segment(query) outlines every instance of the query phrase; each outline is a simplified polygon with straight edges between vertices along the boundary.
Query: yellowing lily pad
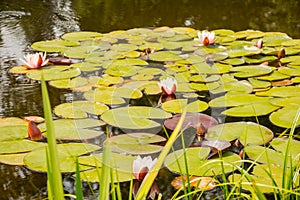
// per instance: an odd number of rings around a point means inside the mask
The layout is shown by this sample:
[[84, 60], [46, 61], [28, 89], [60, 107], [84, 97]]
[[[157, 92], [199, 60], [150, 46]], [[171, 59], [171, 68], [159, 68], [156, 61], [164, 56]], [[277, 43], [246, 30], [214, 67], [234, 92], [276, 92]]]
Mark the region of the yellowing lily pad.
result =
[[266, 127], [252, 122], [232, 122], [234, 123], [229, 123], [221, 124], [214, 126], [208, 129], [206, 135], [207, 139], [213, 139], [229, 141], [233, 141], [237, 139], [241, 142], [244, 146], [248, 144], [256, 144], [260, 145], [265, 144], [270, 141], [273, 137], [274, 136], [272, 131]]
[[28, 137], [28, 129], [27, 124], [25, 125], [14, 125], [12, 124], [8, 126], [1, 126], [0, 131], [0, 141], [4, 141], [13, 140], [23, 139]]
[[274, 87], [267, 91], [260, 92], [256, 92], [256, 95], [259, 96], [264, 96], [281, 97], [286, 97], [299, 96], [300, 94], [300, 87], [294, 86], [288, 86], [284, 87]]
[[169, 118], [172, 116], [171, 114], [159, 109], [150, 107], [140, 106], [132, 106], [130, 107], [125, 107], [117, 108], [109, 110], [102, 114], [101, 119], [107, 123], [116, 127], [124, 128], [129, 129], [147, 129], [152, 128], [159, 127], [162, 125], [150, 119], [162, 119]]
[[91, 114], [97, 115], [101, 115], [101, 114], [109, 109], [106, 105], [98, 103], [94, 103], [86, 101], [75, 101], [72, 103], [64, 103], [59, 105], [54, 108], [54, 113], [59, 116], [65, 118], [84, 118], [88, 117], [88, 113]]
[[3, 163], [9, 165], [20, 166], [24, 165], [23, 158], [24, 160], [24, 157], [29, 153], [20, 153], [16, 154], [6, 154], [0, 155], [0, 163]]
[[189, 112], [201, 112], [207, 109], [208, 108], [208, 104], [205, 102], [198, 100], [188, 104], [187, 103], [186, 99], [174, 99], [176, 100], [171, 100], [163, 103], [162, 105], [162, 109], [168, 112], [177, 113], [182, 113], [184, 109], [184, 107], [186, 107], [186, 111]]

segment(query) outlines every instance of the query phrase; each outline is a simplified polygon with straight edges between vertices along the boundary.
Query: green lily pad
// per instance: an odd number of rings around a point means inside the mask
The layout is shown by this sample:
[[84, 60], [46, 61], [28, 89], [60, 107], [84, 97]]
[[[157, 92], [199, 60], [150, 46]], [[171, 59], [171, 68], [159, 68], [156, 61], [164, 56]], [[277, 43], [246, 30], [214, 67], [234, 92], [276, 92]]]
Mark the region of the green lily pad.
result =
[[[221, 158], [207, 159], [211, 148], [201, 147], [197, 147], [195, 148], [190, 148], [178, 150], [169, 154], [165, 160], [165, 164], [168, 169], [175, 172], [180, 173], [184, 173], [187, 171], [186, 166], [188, 166], [189, 175], [202, 176], [214, 176], [219, 174], [231, 172], [235, 170], [235, 167], [239, 165], [238, 163], [240, 159], [238, 155], [228, 152], [224, 153]], [[185, 161], [184, 152], [185, 150], [186, 162]]]
[[59, 116], [65, 118], [84, 118], [88, 117], [88, 113], [91, 114], [97, 115], [101, 115], [101, 114], [109, 109], [106, 105], [98, 103], [94, 103], [86, 101], [75, 101], [72, 103], [64, 103], [59, 105], [54, 108], [54, 113]]
[[208, 129], [206, 135], [207, 139], [213, 139], [229, 141], [233, 141], [237, 139], [241, 142], [244, 146], [248, 144], [256, 144], [260, 145], [265, 144], [270, 141], [273, 137], [274, 136], [272, 131], [266, 127], [252, 122], [232, 122], [234, 123], [229, 123], [221, 124], [214, 126]]
[[285, 79], [290, 78], [290, 76], [283, 74], [276, 70], [277, 71], [274, 71], [267, 75], [256, 77], [258, 80], [273, 81], [281, 80]]
[[257, 92], [256, 93], [257, 96], [264, 96], [281, 97], [286, 97], [299, 96], [300, 94], [300, 87], [294, 86], [286, 86], [284, 87], [274, 87], [267, 91]]
[[28, 128], [27, 124], [25, 125], [16, 125], [10, 124], [12, 125], [1, 126], [0, 131], [0, 141], [4, 141], [13, 140], [23, 139], [28, 137]]
[[64, 55], [70, 58], [80, 58], [82, 59], [87, 57], [94, 51], [99, 49], [99, 47], [97, 46], [78, 46], [74, 47], [70, 47], [64, 50]]
[[279, 72], [286, 75], [291, 76], [300, 76], [300, 70], [295, 68], [285, 67], [281, 67], [283, 68], [278, 69]]
[[162, 150], [163, 146], [156, 145], [151, 143], [165, 142], [163, 141], [167, 140], [161, 136], [155, 134], [147, 133], [126, 133], [128, 134], [123, 134], [115, 136], [110, 138], [110, 142], [112, 150], [112, 151], [120, 153], [124, 153], [134, 155], [151, 154], [159, 152]]
[[233, 94], [242, 93], [251, 93], [253, 90], [253, 88], [251, 84], [250, 84], [246, 81], [235, 81], [231, 82], [224, 82], [219, 83], [219, 87], [214, 89], [210, 90], [210, 92], [215, 94], [219, 93], [226, 92]]
[[218, 63], [212, 65], [205, 63], [196, 63], [198, 64], [193, 64], [190, 68], [200, 74], [221, 74], [229, 72], [229, 71], [232, 67], [231, 65]]
[[231, 72], [235, 72], [234, 75], [235, 77], [242, 78], [247, 78], [256, 76], [260, 76], [268, 74], [272, 72], [272, 68], [268, 66], [254, 65], [247, 65], [249, 66], [245, 66], [235, 67], [230, 69]]
[[174, 99], [176, 100], [171, 100], [163, 103], [162, 105], [162, 109], [168, 112], [177, 113], [182, 113], [184, 109], [184, 107], [186, 107], [186, 111], [189, 112], [201, 112], [207, 109], [208, 108], [208, 104], [205, 102], [198, 100], [188, 104], [187, 103], [186, 99]]
[[128, 59], [120, 59], [114, 60], [110, 60], [102, 64], [102, 67], [106, 69], [112, 66], [135, 66], [133, 65], [144, 66], [149, 65], [148, 62], [145, 61], [140, 59], [134, 59], [130, 58], [132, 59], [126, 58]]
[[125, 80], [121, 77], [119, 77], [111, 76], [107, 74], [103, 74], [101, 77], [97, 76], [90, 76], [89, 79], [89, 83], [93, 84], [94, 85], [98, 85], [107, 86], [119, 84], [123, 82]]
[[69, 47], [78, 46], [81, 44], [79, 43], [74, 41], [56, 40], [50, 40], [46, 41], [42, 41], [36, 42], [31, 45], [31, 49], [32, 48], [38, 51], [47, 52], [61, 52], [65, 50]]
[[83, 86], [87, 84], [88, 84], [88, 80], [86, 78], [80, 77], [75, 77], [77, 78], [70, 79], [54, 80], [49, 82], [50, 85], [55, 87], [58, 88], [66, 88], [64, 89], [71, 88], [75, 88]]
[[232, 58], [224, 60], [223, 59], [222, 63], [233, 65], [241, 65], [245, 63], [245, 60], [242, 58]]
[[272, 98], [270, 99], [270, 103], [276, 106], [284, 107], [285, 106], [300, 106], [300, 97], [296, 96], [295, 97], [291, 97], [279, 98]]
[[[82, 140], [94, 138], [99, 136], [103, 134], [103, 132], [98, 130], [94, 130], [90, 128], [92, 128], [102, 126], [106, 124], [103, 121], [94, 119], [87, 118], [85, 119], [64, 119], [54, 120], [53, 122], [56, 138], [59, 140]], [[43, 123], [38, 125], [39, 129], [43, 132], [43, 135], [47, 136], [46, 127], [46, 125], [47, 124]]]
[[269, 81], [265, 81], [254, 78], [248, 78], [249, 83], [251, 84], [254, 89], [257, 89], [268, 88], [272, 85], [271, 84]]
[[[228, 179], [231, 182], [238, 184], [238, 187], [242, 187], [245, 190], [251, 191], [255, 191], [254, 184], [258, 188], [260, 192], [265, 193], [274, 193], [274, 190], [280, 189], [280, 187], [282, 183], [283, 178], [286, 178], [291, 177], [290, 170], [285, 170], [285, 174], [282, 167], [275, 166], [271, 165], [255, 165], [253, 171], [253, 175], [245, 175], [244, 173], [240, 174], [234, 174], [229, 176]], [[285, 180], [286, 182], [289, 180]]]
[[62, 36], [63, 39], [71, 41], [80, 41], [89, 40], [93, 39], [97, 37], [101, 37], [102, 35], [101, 33], [88, 31], [79, 31], [77, 32], [73, 32], [67, 33], [63, 35]]
[[247, 94], [240, 93], [242, 94], [236, 93], [238, 94], [234, 94], [230, 93], [232, 94], [225, 94], [225, 95], [214, 99], [209, 102], [209, 106], [212, 107], [229, 107], [238, 106], [256, 103], [261, 102], [267, 102], [269, 101], [269, 97], [259, 97], [252, 94]]
[[107, 74], [113, 76], [118, 76], [127, 77], [132, 76], [136, 74], [139, 68], [140, 67], [135, 66], [125, 65], [119, 65], [121, 66], [116, 65], [112, 65], [106, 69], [105, 72]]
[[41, 75], [43, 72], [44, 78], [44, 80], [48, 81], [49, 80], [69, 79], [77, 76], [81, 73], [79, 69], [68, 69], [71, 67], [65, 66], [49, 66], [51, 67], [46, 67], [36, 70], [31, 70], [25, 75], [31, 79], [37, 80], [41, 80]]
[[126, 52], [135, 50], [139, 49], [137, 48], [139, 47], [133, 44], [129, 44], [121, 43], [120, 44], [116, 44], [111, 47], [111, 49], [117, 51], [122, 52]]
[[262, 50], [257, 48], [253, 46], [232, 46], [231, 48], [227, 48], [226, 53], [228, 54], [229, 58], [233, 58], [246, 56], [250, 56], [260, 54]]
[[[136, 158], [135, 156], [113, 153], [113, 152], [110, 154], [110, 158], [109, 163], [105, 163], [112, 169], [113, 177], [114, 182], [120, 182], [129, 181], [133, 179], [134, 179], [132, 169], [133, 162]], [[92, 182], [100, 182], [99, 177], [100, 176], [101, 178], [101, 169], [103, 162], [103, 155], [102, 153], [100, 154], [95, 154], [88, 156], [80, 156], [78, 159], [79, 164], [82, 165], [94, 167], [98, 167], [99, 168], [94, 168], [80, 173], [80, 178], [85, 181]]]
[[[84, 143], [66, 143], [64, 144], [58, 144], [57, 147], [58, 155], [57, 153], [61, 172], [75, 172], [76, 168], [76, 156], [84, 155], [85, 154], [98, 150], [100, 147], [96, 145]], [[24, 158], [24, 162], [26, 166], [27, 167], [32, 170], [36, 171], [47, 172], [46, 150], [45, 146], [41, 148], [37, 149], [27, 154]], [[85, 170], [90, 168], [92, 167], [80, 165], [80, 170]]]
[[293, 38], [291, 38], [285, 34], [279, 34], [277, 35], [273, 34], [275, 35], [269, 34], [271, 35], [266, 35], [263, 37], [264, 45], [267, 46], [279, 46], [282, 44], [280, 43], [286, 42], [292, 39]]
[[205, 83], [212, 82], [216, 81], [220, 79], [220, 76], [218, 75], [214, 75], [208, 76], [205, 74], [198, 74], [200, 75], [196, 75], [190, 76], [189, 81], [196, 82], [200, 82]]
[[226, 110], [221, 113], [228, 116], [241, 117], [245, 117], [260, 116], [269, 114], [274, 111], [278, 109], [280, 107], [275, 106], [268, 102], [258, 102], [254, 103], [249, 103], [251, 104], [237, 106]]
[[130, 107], [125, 107], [117, 108], [109, 110], [102, 114], [101, 119], [107, 123], [113, 126], [122, 128], [131, 129], [147, 129], [152, 128], [159, 127], [162, 125], [150, 119], [162, 119], [169, 118], [172, 116], [171, 114], [159, 109], [150, 107], [140, 106], [132, 106]]
[[290, 143], [287, 138], [275, 138], [270, 142], [271, 146], [279, 152], [283, 153], [284, 154], [286, 153], [286, 149], [288, 146], [289, 150], [289, 154], [293, 157], [292, 158], [297, 160], [295, 160], [296, 162], [299, 157], [300, 151], [300, 148], [298, 148], [300, 144], [300, 142], [297, 140], [293, 140], [295, 139], [290, 140]]
[[160, 62], [169, 61], [176, 61], [184, 59], [181, 56], [174, 52], [170, 51], [160, 51], [149, 55], [149, 59], [155, 61], [162, 61]]
[[82, 62], [71, 64], [70, 67], [75, 68], [77, 68], [81, 70], [79, 71], [88, 72], [100, 70], [100, 64], [96, 63], [89, 62], [85, 61], [87, 62]]
[[110, 105], [121, 104], [125, 103], [125, 101], [123, 98], [133, 99], [137, 99], [142, 97], [143, 95], [141, 91], [137, 89], [132, 89], [128, 87], [122, 87], [119, 88], [115, 87], [104, 87], [98, 88], [94, 90], [89, 91], [84, 94], [84, 97], [88, 100], [92, 102], [98, 102]]
[[30, 141], [32, 140], [15, 140], [11, 141], [1, 141], [0, 144], [0, 154], [11, 154], [28, 152], [38, 148], [42, 147], [46, 145], [45, 143]]
[[243, 59], [246, 63], [251, 64], [259, 64], [265, 62], [270, 62], [276, 60], [277, 58], [276, 56], [272, 56], [260, 55], [253, 55], [255, 56], [247, 57], [243, 57]]
[[[298, 104], [297, 106], [287, 106], [278, 110], [278, 111], [272, 113], [269, 117], [270, 121], [274, 124], [280, 127], [289, 128], [291, 128], [293, 125], [294, 120], [297, 114], [299, 108]], [[296, 125], [297, 127], [300, 123], [300, 119], [298, 119], [297, 123], [296, 121]]]

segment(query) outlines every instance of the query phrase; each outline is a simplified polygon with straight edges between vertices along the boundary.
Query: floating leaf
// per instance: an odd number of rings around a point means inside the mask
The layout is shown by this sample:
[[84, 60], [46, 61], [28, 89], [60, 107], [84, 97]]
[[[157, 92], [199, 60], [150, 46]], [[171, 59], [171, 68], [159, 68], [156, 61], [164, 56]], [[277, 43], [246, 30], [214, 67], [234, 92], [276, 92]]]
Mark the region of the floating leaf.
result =
[[[60, 140], [82, 140], [94, 138], [99, 136], [103, 134], [103, 132], [102, 131], [90, 129], [91, 128], [97, 127], [105, 125], [104, 121], [93, 119], [88, 118], [86, 119], [75, 119], [77, 120], [69, 119], [64, 119], [54, 120], [53, 122], [56, 138]], [[46, 128], [46, 124], [45, 123], [37, 125], [42, 132], [44, 132], [43, 135], [47, 136]]]
[[0, 131], [0, 141], [14, 140], [23, 139], [28, 137], [28, 129], [27, 124], [25, 125], [16, 125], [10, 124], [12, 125], [1, 126]]
[[27, 121], [20, 118], [14, 117], [9, 117], [5, 118], [0, 118], [0, 126], [1, 128], [5, 126], [27, 126], [28, 122]]
[[29, 153], [20, 153], [16, 154], [6, 154], [0, 155], [0, 163], [3, 163], [9, 165], [20, 166], [24, 165], [23, 158], [24, 160], [24, 157]]
[[279, 107], [273, 105], [268, 102], [257, 102], [255, 103], [251, 103], [246, 105], [242, 105], [234, 107], [222, 112], [222, 114], [229, 115], [227, 116], [242, 117], [246, 117], [259, 116], [266, 115], [278, 109]]
[[264, 126], [251, 122], [234, 122], [232, 123], [227, 123], [214, 126], [208, 129], [206, 136], [207, 136], [207, 139], [213, 139], [231, 141], [238, 139], [244, 146], [248, 144], [256, 144], [261, 145], [266, 143], [272, 139], [273, 137], [273, 133], [271, 130]]
[[101, 114], [109, 109], [106, 105], [98, 103], [94, 103], [86, 101], [75, 101], [72, 103], [64, 103], [59, 105], [54, 108], [54, 113], [59, 116], [65, 118], [84, 118], [88, 117], [88, 114], [86, 113], [97, 115], [101, 115]]
[[[223, 173], [231, 172], [235, 170], [235, 166], [238, 166], [237, 162], [239, 162], [240, 158], [238, 155], [228, 152], [224, 153], [221, 158], [206, 159], [210, 151], [210, 148], [200, 147], [190, 148], [178, 150], [169, 154], [165, 160], [165, 164], [168, 169], [175, 172], [179, 173], [183, 173], [187, 171], [186, 166], [188, 166], [189, 175], [202, 176], [214, 176]], [[186, 156], [187, 163], [184, 161]], [[185, 150], [185, 156], [184, 158], [184, 152]]]
[[128, 134], [124, 134], [111, 137], [111, 141], [112, 149], [114, 152], [130, 154], [137, 155], [147, 154], [151, 154], [156, 153], [162, 150], [163, 146], [155, 145], [150, 143], [156, 143], [165, 141], [166, 139], [158, 135], [149, 133], [126, 133]]
[[[75, 172], [76, 168], [76, 156], [77, 156], [89, 153], [97, 150], [100, 148], [99, 146], [85, 143], [68, 143], [64, 144], [58, 144], [57, 146], [59, 165], [60, 163], [60, 171], [63, 172]], [[24, 161], [25, 165], [29, 168], [33, 170], [38, 171], [47, 172], [46, 150], [46, 149], [47, 148], [43, 147], [30, 152], [25, 156]], [[84, 170], [92, 167], [84, 166], [80, 165], [80, 170]]]
[[253, 86], [254, 89], [269, 88], [271, 85], [271, 83], [267, 81], [260, 80], [255, 78], [248, 78], [249, 83]]
[[76, 69], [68, 69], [71, 67], [65, 66], [52, 66], [48, 67], [44, 67], [38, 70], [31, 70], [26, 74], [27, 76], [28, 77], [35, 80], [41, 80], [41, 76], [42, 72], [44, 76], [44, 80], [48, 81], [49, 80], [69, 79], [77, 76], [81, 74], [80, 70]]
[[272, 72], [272, 70], [269, 66], [255, 65], [247, 65], [249, 66], [245, 66], [235, 67], [230, 69], [231, 72], [235, 72], [234, 75], [235, 77], [242, 78], [247, 78], [256, 76], [260, 76], [268, 74]]
[[241, 94], [238, 93], [234, 94], [230, 93], [229, 94], [225, 94], [225, 95], [214, 99], [209, 102], [209, 106], [214, 107], [229, 107], [238, 106], [256, 103], [261, 102], [267, 102], [269, 101], [269, 97], [259, 97], [252, 94], [245, 94], [241, 93]]
[[[278, 110], [278, 111], [272, 113], [269, 117], [270, 121], [274, 124], [280, 127], [289, 128], [290, 128], [293, 126], [293, 122], [297, 114], [299, 108], [298, 104], [297, 106], [287, 106]], [[296, 123], [296, 125], [297, 127], [300, 123], [300, 117]]]
[[296, 96], [294, 97], [278, 98], [272, 98], [270, 99], [270, 103], [276, 106], [284, 107], [285, 106], [300, 106], [300, 97]]
[[[176, 177], [171, 183], [171, 184], [175, 189], [180, 190], [178, 189], [183, 189], [184, 187], [188, 187], [188, 185], [187, 181], [189, 180], [189, 185], [196, 188], [197, 189], [205, 191], [215, 188], [217, 180], [211, 177], [204, 177], [190, 176], [188, 180], [187, 180], [186, 176], [179, 176], [181, 177]], [[184, 179], [184, 183], [183, 181]]]
[[0, 154], [8, 154], [19, 153], [28, 152], [41, 147], [45, 146], [45, 143], [31, 141], [29, 140], [15, 140], [11, 141], [1, 141], [0, 144]]
[[246, 81], [236, 81], [232, 82], [224, 82], [219, 84], [219, 87], [215, 88], [210, 90], [210, 92], [215, 94], [225, 92], [230, 92], [231, 94], [244, 93], [251, 93], [253, 90], [253, 88], [251, 84], [250, 84]]
[[[218, 124], [218, 121], [214, 118], [208, 115], [200, 113], [187, 113], [182, 125], [182, 129], [187, 128], [185, 127], [191, 126], [195, 128], [196, 130], [200, 123], [201, 123], [206, 130], [210, 127], [214, 126]], [[179, 121], [181, 114], [176, 114], [178, 115], [175, 115], [171, 118], [166, 120], [164, 123], [164, 124], [168, 129], [173, 130], [174, 130]]]
[[150, 120], [151, 119], [162, 119], [171, 117], [171, 114], [168, 113], [162, 110], [156, 108], [141, 106], [132, 106], [130, 107], [123, 107], [109, 110], [102, 114], [101, 119], [107, 123], [116, 127], [124, 128], [129, 129], [147, 129], [151, 128], [160, 127], [160, 124], [154, 121]]
[[208, 108], [208, 104], [205, 102], [198, 100], [188, 104], [186, 104], [186, 99], [174, 99], [176, 100], [171, 100], [163, 103], [162, 105], [162, 109], [168, 112], [177, 113], [182, 113], [184, 109], [185, 106], [187, 111], [188, 112], [201, 112], [207, 109]]
[[80, 31], [76, 32], [73, 32], [67, 33], [61, 36], [63, 39], [71, 41], [78, 41], [89, 40], [93, 39], [97, 37], [101, 37], [102, 35], [101, 33], [88, 31]]
[[149, 59], [155, 61], [163, 61], [161, 62], [168, 61], [176, 61], [184, 59], [176, 53], [171, 51], [160, 51], [149, 55]]
[[284, 87], [274, 87], [267, 91], [260, 92], [256, 92], [256, 95], [259, 96], [264, 96], [281, 97], [286, 97], [299, 96], [300, 94], [300, 87], [294, 86], [288, 86]]
[[80, 45], [80, 43], [73, 41], [57, 40], [49, 40], [47, 41], [42, 41], [36, 42], [31, 45], [32, 48], [38, 51], [47, 52], [61, 52], [65, 50], [69, 47], [78, 46]]
[[289, 76], [281, 73], [280, 72], [276, 70], [269, 74], [268, 75], [256, 77], [259, 80], [271, 81], [275, 81], [284, 79], [289, 78]]
[[220, 74], [229, 72], [229, 71], [232, 67], [231, 65], [223, 64], [219, 64], [219, 63], [211, 65], [206, 63], [196, 63], [198, 64], [194, 64], [191, 66], [191, 70], [195, 70], [197, 73], [202, 74]]
[[75, 77], [77, 78], [69, 79], [56, 80], [50, 81], [50, 83], [49, 84], [57, 88], [75, 88], [83, 86], [87, 84], [88, 84], [88, 82], [86, 78], [80, 77]]

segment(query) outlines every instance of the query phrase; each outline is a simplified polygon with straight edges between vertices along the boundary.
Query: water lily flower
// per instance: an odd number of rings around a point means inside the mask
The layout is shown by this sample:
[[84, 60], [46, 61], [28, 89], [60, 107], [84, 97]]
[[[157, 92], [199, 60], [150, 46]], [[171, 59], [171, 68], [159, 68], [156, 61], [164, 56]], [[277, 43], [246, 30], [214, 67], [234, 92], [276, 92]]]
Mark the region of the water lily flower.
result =
[[22, 58], [21, 60], [26, 66], [29, 69], [37, 69], [47, 64], [49, 60], [47, 59], [46, 58], [46, 52], [45, 54], [41, 53], [36, 53], [34, 54], [28, 54], [25, 56], [24, 57], [24, 61]]
[[171, 78], [166, 78], [168, 79], [161, 80], [158, 84], [164, 94], [171, 95], [175, 93], [177, 85], [177, 81], [176, 80]]
[[203, 46], [210, 45], [215, 43], [215, 34], [214, 32], [210, 32], [205, 30], [206, 31], [198, 32], [198, 38], [200, 42]]
[[144, 178], [147, 174], [152, 168], [156, 162], [157, 160], [157, 158], [156, 157], [153, 161], [151, 157], [152, 156], [148, 156], [143, 158], [142, 159], [139, 155], [136, 160], [133, 161], [133, 173], [134, 177], [138, 180], [143, 180]]

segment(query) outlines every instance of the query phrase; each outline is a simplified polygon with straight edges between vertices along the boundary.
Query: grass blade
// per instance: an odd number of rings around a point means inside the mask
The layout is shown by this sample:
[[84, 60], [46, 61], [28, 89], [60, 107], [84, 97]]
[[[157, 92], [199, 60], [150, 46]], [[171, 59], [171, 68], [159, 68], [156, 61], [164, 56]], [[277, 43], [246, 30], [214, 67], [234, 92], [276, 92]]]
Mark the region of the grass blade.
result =
[[75, 182], [76, 194], [76, 200], [83, 200], [82, 183], [81, 185], [80, 173], [78, 160], [78, 156], [76, 159], [76, 178]]
[[100, 188], [99, 200], [105, 200], [109, 199], [110, 178], [111, 169], [110, 166], [111, 148], [110, 147], [110, 140], [108, 137], [107, 139], [103, 146], [103, 162], [101, 171]]
[[41, 87], [42, 91], [42, 95], [44, 114], [46, 124], [47, 134], [48, 149], [49, 157], [49, 162], [48, 163], [51, 170], [50, 174], [48, 171], [48, 176], [50, 179], [52, 183], [50, 185], [52, 192], [53, 199], [58, 200], [63, 200], [64, 198], [64, 194], [61, 173], [59, 167], [58, 156], [56, 140], [53, 123], [52, 120], [52, 111], [51, 107], [47, 88], [46, 83], [44, 79], [42, 73]]

